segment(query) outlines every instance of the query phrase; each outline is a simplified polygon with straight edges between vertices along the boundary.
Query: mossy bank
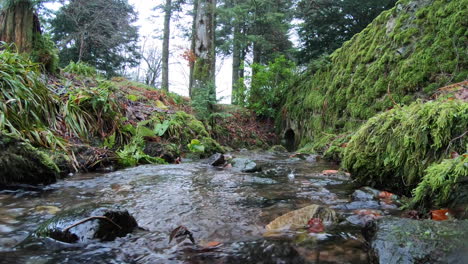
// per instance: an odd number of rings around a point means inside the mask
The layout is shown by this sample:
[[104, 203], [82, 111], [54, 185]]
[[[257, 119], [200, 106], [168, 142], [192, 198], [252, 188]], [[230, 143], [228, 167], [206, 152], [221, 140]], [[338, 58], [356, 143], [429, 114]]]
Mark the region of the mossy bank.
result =
[[324, 151], [332, 139], [344, 137], [353, 132], [375, 114], [392, 108], [396, 105], [406, 105], [420, 98], [428, 99], [436, 93], [438, 88], [453, 83], [464, 81], [468, 78], [468, 44], [467, 0], [401, 0], [391, 9], [382, 13], [365, 29], [329, 56], [313, 61], [305, 72], [297, 76], [290, 86], [283, 100], [283, 106], [277, 117], [277, 122], [283, 134], [291, 128], [294, 132], [296, 147], [304, 147], [310, 151]]

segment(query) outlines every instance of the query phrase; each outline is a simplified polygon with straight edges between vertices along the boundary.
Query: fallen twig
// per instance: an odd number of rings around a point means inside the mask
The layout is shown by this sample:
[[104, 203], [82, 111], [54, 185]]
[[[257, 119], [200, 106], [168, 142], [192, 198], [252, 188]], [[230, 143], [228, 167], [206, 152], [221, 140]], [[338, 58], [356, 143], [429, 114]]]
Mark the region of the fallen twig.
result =
[[96, 220], [105, 220], [114, 225], [120, 229], [122, 229], [122, 227], [121, 226], [117, 224], [109, 218], [105, 216], [93, 216], [82, 220], [63, 229], [63, 232], [67, 232], [72, 228], [87, 222], [89, 221]]

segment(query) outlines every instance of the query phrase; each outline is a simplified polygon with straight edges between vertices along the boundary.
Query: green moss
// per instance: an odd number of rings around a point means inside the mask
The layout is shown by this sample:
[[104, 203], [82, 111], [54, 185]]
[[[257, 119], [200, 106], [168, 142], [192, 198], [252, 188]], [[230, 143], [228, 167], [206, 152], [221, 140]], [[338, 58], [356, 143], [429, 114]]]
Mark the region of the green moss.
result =
[[436, 208], [455, 207], [461, 206], [468, 210], [468, 154], [464, 154], [454, 159], [446, 159], [439, 163], [435, 163], [427, 168], [421, 182], [413, 191], [414, 196], [411, 202], [412, 206], [419, 206], [427, 208], [438, 207]]
[[0, 132], [0, 184], [15, 184], [19, 183], [32, 184], [47, 184], [55, 182], [59, 175], [59, 169], [57, 166], [47, 154], [35, 148], [27, 142], [15, 136]]
[[201, 143], [205, 148], [203, 157], [207, 157], [215, 153], [223, 153], [225, 152], [224, 148], [219, 145], [219, 143], [210, 137], [203, 137], [200, 141]]
[[466, 19], [468, 15], [468, 0], [420, 0], [414, 1], [400, 0], [394, 8], [384, 12], [371, 23], [368, 27], [344, 44], [327, 58], [312, 63], [308, 70], [296, 79], [288, 89], [283, 101], [283, 108], [277, 116], [277, 125], [286, 118], [300, 123], [301, 131], [297, 131], [302, 139], [299, 147], [314, 144], [324, 139], [322, 132], [337, 135], [354, 131], [371, 117], [394, 106], [394, 104], [407, 105], [419, 98], [430, 98], [437, 88], [468, 79], [468, 58], [467, 53], [468, 33]]
[[464, 153], [468, 142], [467, 137], [456, 138], [463, 134], [468, 126], [468, 104], [458, 100], [448, 101], [433, 101], [425, 103], [416, 102], [408, 106], [391, 110], [373, 117], [357, 131], [350, 141], [344, 154], [344, 161], [343, 166], [351, 172], [352, 176], [361, 183], [390, 189], [400, 193], [408, 193], [420, 182], [426, 168], [435, 162], [439, 162], [453, 151]]
[[180, 111], [170, 116], [170, 120], [171, 124], [168, 130], [168, 137], [174, 139], [178, 139], [178, 141], [181, 145], [185, 145], [189, 144], [192, 139], [200, 139], [204, 137], [210, 137], [203, 123], [195, 118], [193, 115], [190, 115], [185, 112]]
[[329, 146], [323, 154], [323, 156], [325, 160], [334, 161], [340, 162], [342, 159], [348, 143], [350, 140], [352, 136], [352, 134], [345, 134], [337, 136], [335, 139], [334, 138], [331, 142]]
[[58, 54], [58, 50], [55, 46], [55, 43], [51, 39], [49, 35], [36, 34], [34, 37], [35, 39], [33, 49], [31, 55], [32, 60], [41, 64], [42, 64], [45, 70], [50, 73], [56, 73], [58, 69], [59, 58]]

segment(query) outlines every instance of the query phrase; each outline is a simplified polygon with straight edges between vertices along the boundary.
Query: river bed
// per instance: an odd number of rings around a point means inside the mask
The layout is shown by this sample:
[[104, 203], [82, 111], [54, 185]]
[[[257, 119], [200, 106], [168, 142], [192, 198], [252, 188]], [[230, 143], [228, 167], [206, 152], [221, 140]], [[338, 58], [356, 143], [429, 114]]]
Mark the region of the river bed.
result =
[[[75, 175], [57, 183], [37, 190], [0, 191], [0, 262], [37, 264], [54, 263], [279, 263], [368, 263], [367, 250], [359, 225], [354, 225], [344, 219], [353, 215], [356, 209], [381, 209], [384, 215], [398, 212], [392, 207], [382, 208], [374, 203], [351, 202], [350, 197], [354, 190], [352, 182], [344, 175], [323, 175], [322, 170], [337, 169], [337, 165], [320, 160], [313, 156], [291, 158], [288, 153], [240, 152], [233, 155], [240, 157], [246, 157], [260, 164], [263, 170], [255, 173], [244, 173], [229, 169], [215, 168], [203, 161], [187, 162], [177, 165], [147, 165], [105, 174], [96, 173]], [[58, 210], [62, 211], [92, 203], [105, 203], [119, 205], [128, 210], [143, 229], [111, 242], [93, 241], [85, 244], [67, 245], [47, 239], [25, 246], [21, 244], [42, 222], [52, 217]], [[264, 236], [266, 225], [280, 215], [311, 204], [319, 204], [334, 208], [340, 216], [341, 221], [321, 234], [310, 234], [287, 232], [279, 236], [268, 237]], [[195, 246], [188, 240], [180, 244], [168, 243], [171, 230], [180, 225], [184, 225], [192, 232], [196, 242]]]

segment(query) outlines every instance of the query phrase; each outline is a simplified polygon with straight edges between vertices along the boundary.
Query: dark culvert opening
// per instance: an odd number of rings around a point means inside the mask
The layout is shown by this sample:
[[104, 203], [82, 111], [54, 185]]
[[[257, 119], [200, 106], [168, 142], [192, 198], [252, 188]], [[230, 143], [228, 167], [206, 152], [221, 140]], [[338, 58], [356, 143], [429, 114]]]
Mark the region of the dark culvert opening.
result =
[[284, 141], [284, 146], [289, 152], [295, 151], [295, 134], [293, 130], [292, 129], [288, 129], [285, 133], [283, 143]]

